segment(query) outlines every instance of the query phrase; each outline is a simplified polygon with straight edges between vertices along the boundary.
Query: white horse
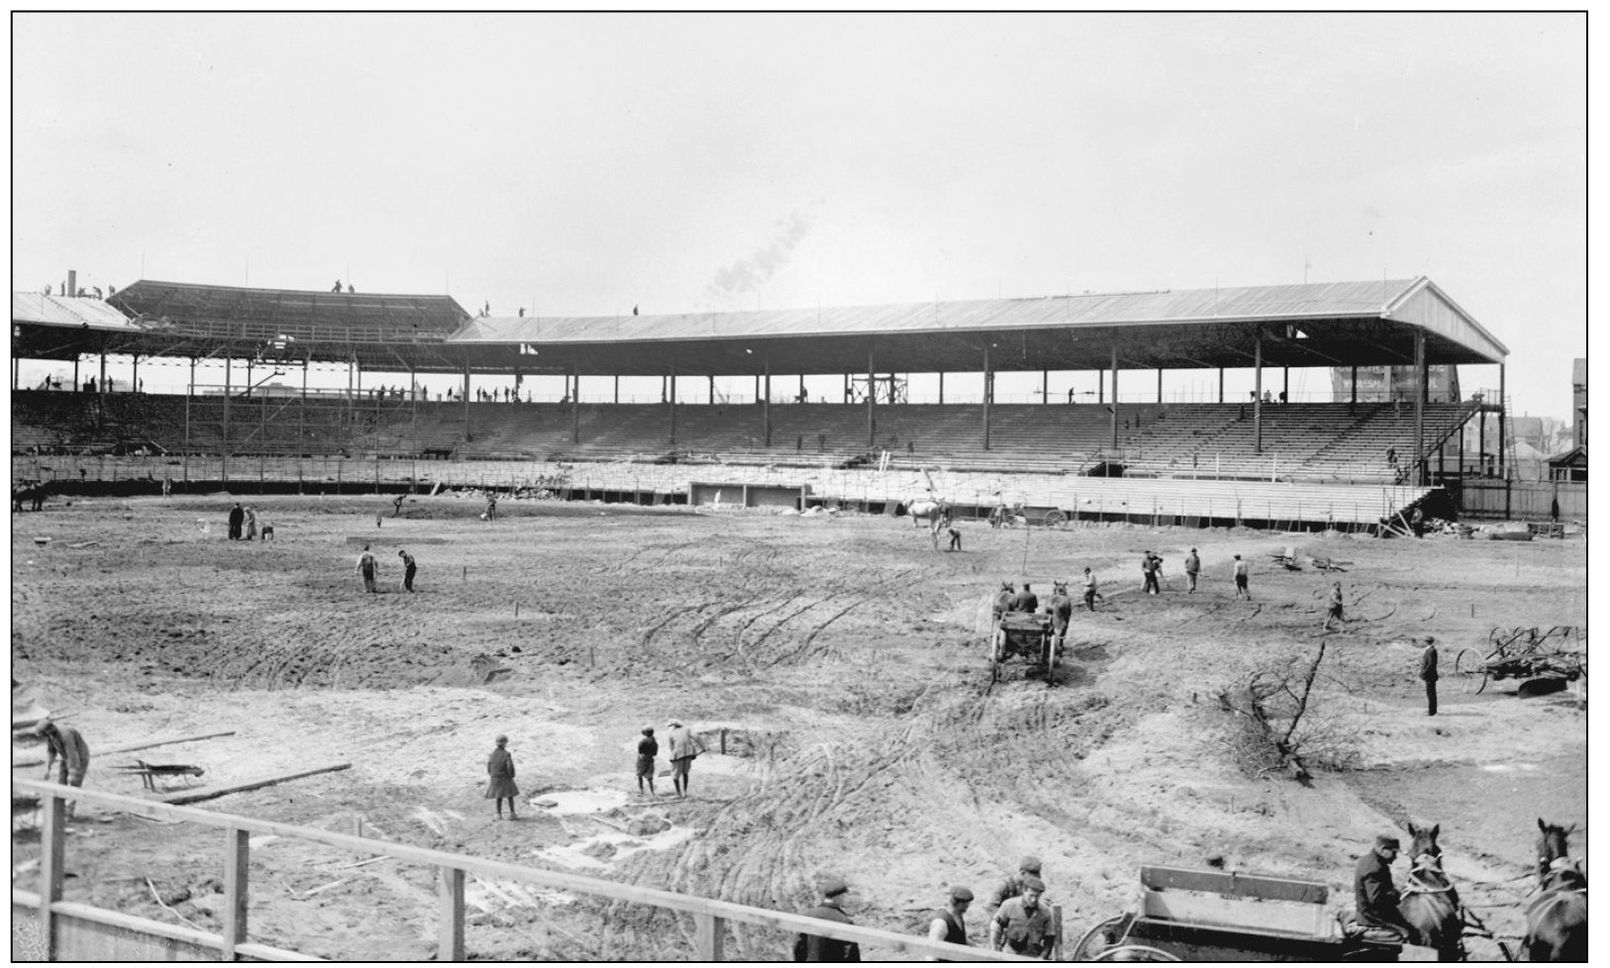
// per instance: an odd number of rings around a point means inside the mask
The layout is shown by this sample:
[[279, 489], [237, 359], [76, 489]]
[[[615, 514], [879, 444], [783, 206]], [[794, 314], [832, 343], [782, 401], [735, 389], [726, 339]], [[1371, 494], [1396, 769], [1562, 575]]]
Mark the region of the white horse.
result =
[[906, 510], [913, 520], [915, 526], [920, 527], [925, 521], [932, 525], [943, 513], [947, 506], [944, 502], [929, 498], [921, 498], [906, 503]]

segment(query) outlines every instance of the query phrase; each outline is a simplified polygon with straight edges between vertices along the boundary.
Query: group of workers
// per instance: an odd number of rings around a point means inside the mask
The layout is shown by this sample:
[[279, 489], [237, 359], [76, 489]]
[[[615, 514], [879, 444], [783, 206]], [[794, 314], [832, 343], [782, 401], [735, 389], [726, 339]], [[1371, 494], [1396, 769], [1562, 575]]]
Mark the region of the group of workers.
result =
[[[1031, 855], [1021, 859], [1017, 873], [1009, 876], [992, 894], [987, 905], [993, 912], [988, 921], [988, 945], [990, 949], [1050, 960], [1057, 942], [1057, 931], [1045, 895], [1041, 860]], [[966, 885], [953, 885], [946, 891], [945, 906], [934, 911], [926, 933], [929, 940], [966, 946], [970, 944], [965, 918], [975, 894]], [[805, 933], [796, 936], [793, 954], [795, 961], [830, 962], [861, 961], [858, 943]], [[819, 883], [820, 900], [805, 916], [845, 924], [855, 924], [843, 907], [851, 888], [842, 877], [829, 876]]]

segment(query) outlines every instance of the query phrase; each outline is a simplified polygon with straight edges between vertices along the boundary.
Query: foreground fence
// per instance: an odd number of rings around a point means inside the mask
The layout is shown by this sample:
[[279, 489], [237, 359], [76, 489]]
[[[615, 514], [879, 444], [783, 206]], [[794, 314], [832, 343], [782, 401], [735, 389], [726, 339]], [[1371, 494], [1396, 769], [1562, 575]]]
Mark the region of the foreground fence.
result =
[[[874, 928], [852, 926], [771, 910], [311, 828], [148, 801], [140, 798], [13, 778], [13, 796], [30, 793], [41, 798], [41, 853], [36, 891], [12, 889], [13, 960], [101, 961], [170, 960], [317, 961], [313, 955], [251, 941], [249, 918], [251, 854], [249, 836], [255, 833], [314, 842], [362, 855], [384, 856], [436, 870], [435, 934], [438, 961], [460, 962], [466, 959], [466, 879], [470, 876], [527, 882], [549, 888], [665, 910], [692, 918], [694, 940], [692, 961], [722, 961], [732, 925], [742, 924], [858, 942], [873, 959], [920, 959], [934, 957], [974, 961], [1031, 961], [1024, 957], [949, 944]], [[221, 831], [224, 899], [219, 933], [166, 923], [63, 899], [67, 856], [66, 799], [160, 820], [190, 822]], [[785, 945], [774, 954], [778, 961], [788, 957]], [[670, 957], [662, 945], [655, 957]], [[32, 933], [24, 926], [30, 920], [37, 922]]]

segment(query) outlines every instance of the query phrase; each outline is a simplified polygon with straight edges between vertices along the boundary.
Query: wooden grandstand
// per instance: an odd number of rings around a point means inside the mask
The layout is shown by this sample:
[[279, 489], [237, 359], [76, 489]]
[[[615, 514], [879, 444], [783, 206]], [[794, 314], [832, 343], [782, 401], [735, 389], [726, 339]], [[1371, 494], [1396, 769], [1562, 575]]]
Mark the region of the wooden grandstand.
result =
[[[373, 370], [462, 374], [465, 392], [453, 402], [363, 391], [267, 390], [249, 385], [192, 389], [184, 395], [13, 392], [13, 450], [27, 453], [180, 454], [201, 459], [340, 457], [345, 459], [703, 464], [739, 468], [867, 468], [1103, 479], [1136, 492], [1209, 479], [1272, 483], [1430, 486], [1432, 455], [1474, 415], [1498, 412], [1500, 461], [1504, 444], [1502, 401], [1431, 401], [1424, 376], [1428, 366], [1488, 362], [1501, 364], [1506, 350], [1427, 279], [977, 301], [964, 303], [598, 319], [471, 318], [449, 297], [231, 288], [142, 280], [85, 316], [69, 301], [14, 294], [14, 348], [17, 355], [79, 360], [86, 354], [226, 358], [275, 367], [335, 362]], [[1118, 370], [1252, 366], [1262, 389], [1264, 368], [1398, 364], [1414, 360], [1422, 391], [1394, 402], [1270, 403], [1266, 394], [1242, 403], [1163, 403], [1140, 401]], [[890, 368], [906, 372], [983, 371], [986, 389], [983, 403], [774, 403], [772, 376], [831, 373], [868, 387]], [[563, 374], [570, 388], [585, 374], [660, 375], [669, 393], [660, 404], [579, 402], [574, 390], [560, 403], [468, 402], [471, 375]], [[1009, 404], [992, 401], [993, 374], [1001, 369], [1098, 370], [1117, 402]], [[678, 403], [677, 379], [752, 375], [757, 403]]]

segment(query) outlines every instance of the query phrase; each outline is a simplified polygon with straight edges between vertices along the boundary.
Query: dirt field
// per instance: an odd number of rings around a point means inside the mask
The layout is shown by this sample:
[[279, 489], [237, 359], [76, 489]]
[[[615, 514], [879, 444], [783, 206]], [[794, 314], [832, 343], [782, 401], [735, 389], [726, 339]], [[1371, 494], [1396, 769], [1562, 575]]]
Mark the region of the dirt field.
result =
[[[1471, 696], [1451, 668], [1460, 647], [1484, 647], [1492, 626], [1586, 625], [1586, 541], [1405, 540], [1122, 527], [1024, 531], [963, 524], [964, 551], [940, 554], [908, 519], [502, 502], [503, 519], [484, 523], [472, 498], [420, 498], [394, 519], [387, 499], [249, 498], [278, 532], [271, 543], [226, 541], [227, 495], [193, 499], [78, 502], [12, 518], [12, 676], [103, 750], [157, 738], [234, 730], [234, 737], [94, 759], [89, 786], [137, 794], [139, 781], [110, 767], [134, 759], [203, 765], [209, 784], [347, 760], [353, 769], [208, 801], [204, 807], [377, 837], [768, 907], [803, 911], [816, 873], [847, 876], [858, 923], [918, 932], [950, 883], [986, 895], [1026, 852], [1038, 853], [1071, 942], [1097, 921], [1133, 908], [1142, 863], [1199, 867], [1216, 855], [1231, 869], [1321, 880], [1350, 902], [1352, 863], [1374, 834], [1410, 819], [1441, 824], [1447, 866], [1467, 900], [1498, 932], [1516, 934], [1540, 817], [1586, 827], [1586, 718], [1572, 693], [1523, 700], [1510, 680]], [[434, 872], [388, 861], [353, 867], [351, 855], [283, 839], [253, 839], [252, 939], [340, 959], [427, 959], [434, 952]], [[1338, 735], [1356, 734], [1357, 769], [1317, 773], [1312, 785], [1242, 775], [1228, 759], [1229, 721], [1211, 695], [1251, 672], [1318, 649], [1330, 575], [1279, 569], [1268, 554], [1285, 546], [1353, 563], [1342, 576], [1351, 623], [1330, 636], [1313, 708]], [[171, 922], [145, 880], [185, 919], [216, 930], [222, 834], [89, 809], [69, 836], [67, 896]], [[471, 878], [468, 948], [475, 959], [671, 959], [691, 952], [692, 924], [645, 910]], [[1028, 577], [1042, 596], [1091, 565], [1108, 599], [1096, 614], [1075, 613], [1068, 658], [1050, 689], [1018, 658], [992, 688], [983, 640], [998, 582]], [[694, 763], [689, 800], [640, 801], [631, 772], [638, 730], [685, 720], [712, 750]], [[485, 759], [498, 732], [508, 733], [523, 793], [520, 823], [496, 822], [483, 790]], [[1427, 718], [1411, 637], [1431, 633], [1442, 648], [1442, 714]], [[786, 959], [787, 938], [740, 927], [730, 958]], [[1164, 556], [1164, 596], [1140, 596], [1139, 556], [1148, 547]], [[38, 837], [13, 836], [14, 884], [32, 889]], [[366, 595], [353, 568], [362, 542], [375, 544], [382, 593]], [[1229, 580], [1231, 554], [1251, 560], [1253, 603], [1235, 602]], [[1194, 544], [1205, 562], [1201, 592], [1187, 597], [1180, 562]], [[398, 547], [418, 557], [417, 595], [401, 592]], [[660, 835], [628, 837], [627, 822], [657, 813], [672, 825]], [[969, 915], [970, 934], [984, 937], [983, 901]], [[1471, 942], [1474, 957], [1498, 957], [1490, 942]]]

